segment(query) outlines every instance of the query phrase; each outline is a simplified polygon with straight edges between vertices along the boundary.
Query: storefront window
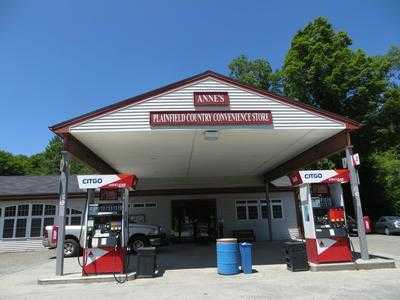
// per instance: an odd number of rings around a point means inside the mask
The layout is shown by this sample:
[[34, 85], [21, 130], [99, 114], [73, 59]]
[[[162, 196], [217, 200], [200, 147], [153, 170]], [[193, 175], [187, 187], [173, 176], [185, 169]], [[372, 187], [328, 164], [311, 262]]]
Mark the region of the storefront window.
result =
[[237, 207], [237, 219], [242, 220], [243, 220], [247, 219], [246, 210], [246, 206], [241, 206]]
[[259, 218], [258, 213], [258, 201], [247, 201], [248, 213], [248, 219], [253, 220], [255, 220]]
[[261, 200], [260, 202], [261, 214], [261, 218], [263, 219], [267, 219], [268, 217], [268, 205], [266, 200]]
[[27, 219], [17, 219], [16, 230], [15, 238], [25, 237], [26, 235], [26, 231]]
[[69, 225], [80, 225], [81, 223], [82, 212], [78, 210], [74, 209], [66, 208], [66, 224]]
[[11, 238], [13, 237], [14, 229], [14, 219], [6, 219], [4, 220], [3, 231], [3, 238]]
[[256, 200], [252, 200], [246, 201], [240, 200], [242, 201], [236, 201], [236, 211], [237, 219], [240, 220], [255, 220], [259, 219], [259, 209], [258, 211], [259, 202]]
[[45, 215], [55, 215], [56, 211], [56, 206], [54, 205], [45, 205]]
[[29, 214], [29, 205], [27, 204], [23, 205], [18, 205], [18, 216], [28, 216]]
[[42, 218], [32, 218], [31, 220], [30, 237], [40, 237], [41, 235], [42, 222]]
[[46, 217], [45, 219], [44, 217], [44, 222], [43, 227], [49, 226], [50, 225], [54, 225], [54, 218], [52, 217]]
[[272, 200], [271, 202], [272, 218], [275, 219], [282, 219], [283, 217], [282, 201], [280, 200]]
[[43, 214], [43, 204], [33, 204], [32, 207], [32, 216], [42, 216]]
[[16, 214], [16, 206], [8, 206], [10, 207], [6, 207], [5, 210], [5, 217], [14, 217]]
[[[54, 217], [56, 213], [56, 206], [48, 204], [18, 204], [20, 205], [9, 206], [4, 208], [4, 217], [3, 226], [2, 238], [13, 238], [40, 237], [43, 232], [43, 226], [52, 225], [54, 224]], [[73, 209], [74, 215], [73, 222], [78, 223], [78, 216], [80, 221], [81, 212]]]

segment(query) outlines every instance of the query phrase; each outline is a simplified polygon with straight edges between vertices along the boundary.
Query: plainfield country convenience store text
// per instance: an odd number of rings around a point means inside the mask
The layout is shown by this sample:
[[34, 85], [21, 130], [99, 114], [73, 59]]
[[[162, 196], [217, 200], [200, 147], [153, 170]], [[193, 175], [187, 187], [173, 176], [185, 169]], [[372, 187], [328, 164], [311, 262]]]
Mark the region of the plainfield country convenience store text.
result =
[[177, 126], [188, 125], [192, 126], [203, 125], [215, 126], [222, 125], [272, 125], [272, 115], [270, 111], [215, 111], [209, 112], [201, 111], [203, 112], [191, 111], [176, 111], [174, 112], [150, 112], [150, 126]]

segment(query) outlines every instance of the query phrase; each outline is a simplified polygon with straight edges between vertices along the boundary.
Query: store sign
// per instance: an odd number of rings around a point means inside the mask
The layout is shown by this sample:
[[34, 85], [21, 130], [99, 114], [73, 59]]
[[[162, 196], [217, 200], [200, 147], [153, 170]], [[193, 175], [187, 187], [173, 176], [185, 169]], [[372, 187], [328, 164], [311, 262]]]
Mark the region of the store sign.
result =
[[194, 105], [197, 106], [229, 106], [230, 101], [229, 100], [229, 96], [227, 92], [194, 92]]
[[273, 124], [271, 111], [264, 110], [266, 111], [174, 111], [150, 112], [150, 124], [152, 127], [161, 126], [213, 126], [236, 125], [246, 126], [257, 125], [269, 125]]
[[339, 169], [335, 170], [314, 170], [298, 171], [294, 172], [290, 175], [290, 179], [293, 186], [296, 186], [301, 184], [314, 183], [327, 183], [325, 184], [334, 183], [346, 183], [350, 181], [348, 169]]
[[91, 189], [104, 188], [111, 189], [124, 188], [128, 188], [135, 187], [137, 181], [137, 177], [132, 174], [124, 174], [102, 175], [98, 175], [77, 175], [78, 184], [80, 189]]

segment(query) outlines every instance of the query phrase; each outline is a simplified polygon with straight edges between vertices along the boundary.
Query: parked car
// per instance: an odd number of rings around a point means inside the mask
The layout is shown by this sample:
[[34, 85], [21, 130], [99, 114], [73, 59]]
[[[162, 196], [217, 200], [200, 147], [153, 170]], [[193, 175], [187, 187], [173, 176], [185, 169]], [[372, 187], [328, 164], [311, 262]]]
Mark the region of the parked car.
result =
[[[134, 252], [139, 248], [147, 246], [160, 246], [166, 243], [166, 235], [162, 227], [153, 225], [131, 223], [129, 226], [129, 234], [128, 245]], [[64, 253], [65, 257], [77, 256], [83, 247], [84, 243], [81, 232], [82, 226], [80, 225], [67, 225], [65, 228], [65, 238]], [[57, 247], [57, 242], [52, 239], [53, 225], [45, 227], [42, 243], [43, 246], [47, 248], [52, 249]], [[79, 238], [81, 238], [80, 243]]]
[[379, 218], [379, 219], [375, 224], [375, 231], [378, 233], [383, 233], [387, 235], [389, 235], [395, 233], [400, 233], [400, 216], [383, 216]]

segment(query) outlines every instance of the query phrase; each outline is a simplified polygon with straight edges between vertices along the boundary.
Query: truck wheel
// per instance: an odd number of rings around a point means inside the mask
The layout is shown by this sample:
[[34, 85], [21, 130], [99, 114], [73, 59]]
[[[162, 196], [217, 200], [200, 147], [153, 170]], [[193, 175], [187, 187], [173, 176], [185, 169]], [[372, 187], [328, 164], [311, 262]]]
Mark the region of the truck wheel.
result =
[[79, 245], [75, 240], [71, 239], [66, 239], [64, 245], [64, 257], [74, 257], [78, 255], [80, 246]]
[[130, 245], [131, 250], [136, 253], [137, 249], [144, 247], [150, 246], [147, 238], [143, 236], [136, 236], [138, 237], [133, 237], [133, 239], [131, 239], [130, 243], [129, 247]]
[[388, 236], [390, 235], [390, 231], [389, 228], [385, 227], [384, 231], [385, 235], [389, 235]]

